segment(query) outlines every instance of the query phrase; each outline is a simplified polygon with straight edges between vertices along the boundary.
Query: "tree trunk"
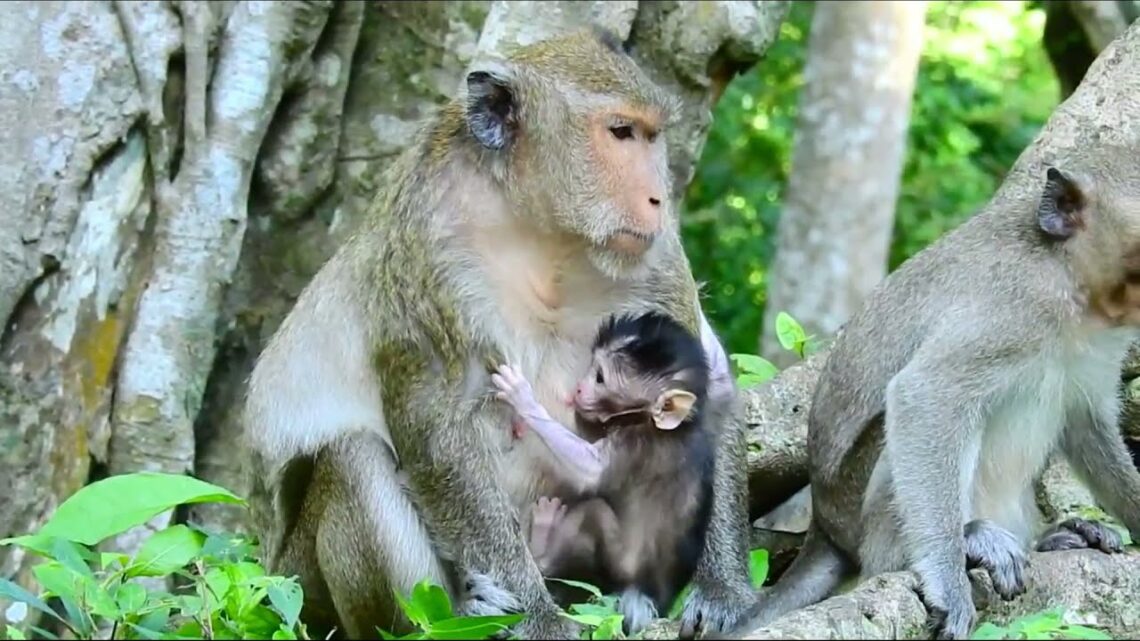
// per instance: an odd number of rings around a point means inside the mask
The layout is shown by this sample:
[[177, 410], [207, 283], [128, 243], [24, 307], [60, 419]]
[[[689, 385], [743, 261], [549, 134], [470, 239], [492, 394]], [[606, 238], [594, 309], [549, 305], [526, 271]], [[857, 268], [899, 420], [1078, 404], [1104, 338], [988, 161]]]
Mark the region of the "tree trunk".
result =
[[[309, 279], [345, 237], [378, 187], [386, 164], [405, 147], [420, 118], [455, 93], [473, 56], [598, 22], [619, 34], [657, 81], [681, 96], [685, 116], [669, 134], [676, 187], [687, 184], [702, 146], [712, 106], [732, 75], [757, 63], [778, 32], [786, 2], [683, 3], [677, 2], [219, 2], [8, 2], [0, 6], [0, 125], [10, 136], [0, 152], [0, 403], [0, 533], [32, 532], [61, 501], [94, 477], [140, 470], [193, 473], [241, 493], [238, 408], [251, 364]], [[217, 529], [242, 530], [243, 511], [195, 505], [190, 518]], [[23, 555], [0, 547], [0, 571], [9, 576], [22, 572]], [[130, 532], [115, 544], [130, 550], [141, 532]], [[162, 515], [150, 527], [167, 524], [172, 515]]]
[[904, 155], [909, 114], [921, 46], [926, 2], [840, 2], [816, 4], [812, 19], [789, 183], [778, 229], [776, 254], [770, 269], [763, 329], [761, 333], [761, 354], [781, 366], [790, 364], [796, 357], [779, 347], [774, 320], [781, 310], [790, 313], [811, 335], [832, 335], [887, 272], [887, 258]]

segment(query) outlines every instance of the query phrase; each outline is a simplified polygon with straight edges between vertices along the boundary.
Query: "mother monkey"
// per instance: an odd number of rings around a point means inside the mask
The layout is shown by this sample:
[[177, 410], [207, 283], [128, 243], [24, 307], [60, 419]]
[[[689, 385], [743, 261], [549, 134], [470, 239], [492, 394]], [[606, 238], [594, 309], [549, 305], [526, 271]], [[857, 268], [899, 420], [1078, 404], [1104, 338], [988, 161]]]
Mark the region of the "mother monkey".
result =
[[[559, 614], [524, 540], [519, 520], [546, 488], [554, 460], [533, 435], [512, 443], [508, 405], [495, 402], [488, 367], [501, 362], [516, 363], [558, 421], [574, 424], [564, 399], [589, 362], [591, 340], [602, 318], [613, 312], [661, 311], [676, 317], [701, 336], [716, 375], [709, 405], [719, 434], [712, 520], [683, 620], [684, 635], [727, 629], [754, 600], [748, 579], [742, 430], [725, 352], [703, 316], [669, 196], [664, 127], [675, 107], [610, 36], [590, 30], [520, 48], [505, 61], [480, 66], [466, 76], [466, 93], [441, 108], [393, 165], [366, 220], [312, 280], [263, 352], [250, 378], [245, 418], [254, 511], [268, 569], [300, 576], [306, 598], [306, 619], [314, 633], [333, 626], [355, 639], [407, 625], [393, 602], [392, 589], [406, 593], [425, 577], [446, 586], [466, 613], [526, 612], [516, 631], [523, 638], [573, 638], [577, 629]], [[622, 606], [630, 614], [646, 605], [629, 598]]]

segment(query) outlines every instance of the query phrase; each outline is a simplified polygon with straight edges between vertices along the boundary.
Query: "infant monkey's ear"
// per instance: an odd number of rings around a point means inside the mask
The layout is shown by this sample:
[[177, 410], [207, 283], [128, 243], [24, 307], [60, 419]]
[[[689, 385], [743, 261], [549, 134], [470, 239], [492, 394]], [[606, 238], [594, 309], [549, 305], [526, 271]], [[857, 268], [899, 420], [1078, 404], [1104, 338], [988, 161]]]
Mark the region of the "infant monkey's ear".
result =
[[696, 396], [690, 392], [679, 389], [671, 389], [662, 393], [656, 400], [652, 409], [653, 420], [656, 427], [663, 430], [674, 430], [687, 419], [696, 401]]

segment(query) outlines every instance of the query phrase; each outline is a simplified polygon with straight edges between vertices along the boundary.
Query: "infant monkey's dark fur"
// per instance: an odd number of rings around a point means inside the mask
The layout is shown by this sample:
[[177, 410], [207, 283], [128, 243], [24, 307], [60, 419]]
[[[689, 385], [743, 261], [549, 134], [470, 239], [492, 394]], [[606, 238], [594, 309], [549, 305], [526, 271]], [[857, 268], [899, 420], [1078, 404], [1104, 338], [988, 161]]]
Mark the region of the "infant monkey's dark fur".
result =
[[[507, 364], [492, 377], [501, 398], [511, 404], [523, 429], [533, 429], [562, 463], [555, 498], [541, 498], [532, 509], [530, 549], [545, 576], [588, 581], [609, 592], [625, 592], [626, 628], [636, 630], [669, 606], [693, 574], [709, 522], [714, 456], [713, 443], [702, 414], [709, 381], [709, 365], [700, 341], [670, 317], [652, 312], [637, 316], [611, 316], [600, 328], [592, 348], [591, 368], [578, 384], [573, 399], [576, 419], [583, 433], [599, 435], [592, 443], [557, 422], [535, 401], [528, 382]], [[642, 605], [631, 612], [629, 606], [639, 601]]]

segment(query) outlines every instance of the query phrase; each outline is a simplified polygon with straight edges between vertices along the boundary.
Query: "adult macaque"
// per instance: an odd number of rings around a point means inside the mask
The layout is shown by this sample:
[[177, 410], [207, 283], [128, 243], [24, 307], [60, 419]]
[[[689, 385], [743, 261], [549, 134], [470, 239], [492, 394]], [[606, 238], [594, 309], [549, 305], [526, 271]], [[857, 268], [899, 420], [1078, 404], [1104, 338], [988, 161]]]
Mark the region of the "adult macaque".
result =
[[253, 503], [269, 569], [301, 576], [312, 630], [335, 626], [353, 638], [374, 634], [374, 625], [396, 631], [407, 627], [391, 596], [426, 578], [448, 587], [464, 613], [526, 612], [527, 617], [514, 632], [523, 638], [569, 638], [576, 633], [548, 593], [519, 527], [519, 512], [548, 491], [554, 459], [537, 439], [513, 440], [507, 429], [511, 409], [495, 399], [489, 371], [496, 363], [513, 362], [534, 385], [534, 395], [565, 425], [573, 416], [562, 400], [589, 362], [591, 341], [600, 322], [611, 312], [661, 311], [699, 335], [712, 361], [708, 407], [724, 418], [714, 426], [717, 454], [710, 524], [683, 619], [685, 634], [731, 626], [754, 599], [747, 573], [743, 435], [725, 354], [700, 310], [695, 284], [679, 240], [670, 194], [663, 129], [673, 112], [672, 100], [653, 84], [610, 36], [586, 31], [520, 48], [504, 61], [479, 65], [466, 76], [466, 91], [431, 118], [391, 169], [366, 221], [316, 275], [261, 355], [250, 380], [245, 419], [254, 486]]
[[1059, 447], [1103, 507], [1140, 535], [1140, 478], [1118, 429], [1120, 366], [1140, 323], [1140, 164], [1133, 149], [1094, 146], [1067, 160], [1061, 168], [1039, 168], [1043, 192], [1014, 206], [987, 208], [913, 258], [887, 278], [840, 335], [819, 379], [808, 421], [813, 517], [803, 549], [777, 585], [762, 594], [749, 628], [828, 596], [845, 576], [908, 569], [916, 571], [938, 638], [966, 638], [977, 621], [966, 566], [985, 566], [1004, 598], [1020, 594], [1027, 547], [1035, 540], [1040, 551], [1089, 547], [1118, 552], [1120, 538], [1103, 524], [1071, 519], [1042, 534], [1032, 485], [1051, 452]]
[[707, 427], [704, 407], [709, 381], [708, 361], [699, 339], [666, 315], [651, 313], [615, 316], [601, 325], [592, 348], [592, 363], [576, 386], [572, 400], [577, 424], [600, 437], [592, 443], [551, 417], [547, 409], [537, 402], [529, 382], [512, 366], [503, 364], [492, 378], [500, 398], [510, 404], [523, 428], [539, 436], [561, 464], [551, 480], [558, 486], [553, 497], [541, 497], [531, 508], [529, 547], [544, 576], [590, 582], [608, 592], [619, 592], [624, 631], [633, 635], [668, 608], [692, 576], [707, 533], [714, 466], [713, 438]]

